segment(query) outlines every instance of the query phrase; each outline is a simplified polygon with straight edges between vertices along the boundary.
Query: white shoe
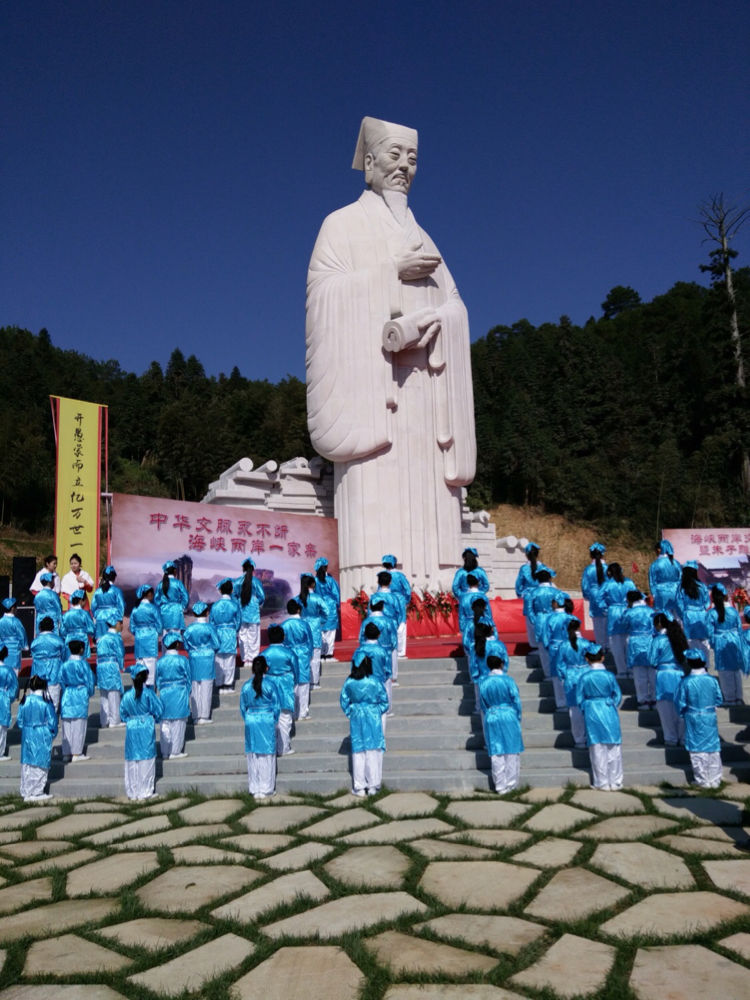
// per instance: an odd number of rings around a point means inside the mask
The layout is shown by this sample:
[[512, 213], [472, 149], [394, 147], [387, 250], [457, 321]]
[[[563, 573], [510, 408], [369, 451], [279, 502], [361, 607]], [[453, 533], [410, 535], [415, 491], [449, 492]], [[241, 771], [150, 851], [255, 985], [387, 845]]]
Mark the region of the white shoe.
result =
[[380, 789], [379, 787], [375, 788], [368, 788], [367, 791], [367, 795], [369, 796], [373, 796], [379, 793]]
[[168, 759], [179, 759], [188, 757], [188, 753], [184, 751], [174, 754], [169, 755]]
[[282, 756], [286, 756], [295, 754], [295, 752], [294, 748], [290, 748], [282, 754]]
[[393, 680], [392, 683], [392, 687], [399, 687], [400, 685], [398, 681], [399, 680]]
[[266, 798], [266, 794], [264, 793], [254, 793], [254, 799], [257, 800], [261, 800]]
[[11, 756], [7, 753], [1, 756], [0, 757], [0, 761], [7, 761], [11, 760]]
[[71, 759], [72, 762], [81, 762], [90, 760], [89, 755], [85, 754], [81, 754], [77, 755], [73, 755]]
[[356, 797], [366, 797], [367, 793], [365, 789], [355, 790], [353, 788], [351, 794]]

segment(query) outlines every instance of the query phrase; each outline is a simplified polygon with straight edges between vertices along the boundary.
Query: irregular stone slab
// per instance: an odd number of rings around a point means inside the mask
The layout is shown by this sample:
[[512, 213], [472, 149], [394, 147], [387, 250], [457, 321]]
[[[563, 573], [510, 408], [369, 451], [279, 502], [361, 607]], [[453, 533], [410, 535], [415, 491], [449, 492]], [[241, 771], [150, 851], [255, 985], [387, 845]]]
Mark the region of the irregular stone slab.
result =
[[134, 838], [123, 843], [116, 843], [112, 845], [114, 850], [128, 850], [134, 848], [149, 848], [178, 846], [197, 840], [218, 837], [231, 833], [231, 828], [226, 824], [219, 823], [215, 824], [188, 826], [178, 828], [166, 829], [162, 832]]
[[727, 799], [734, 800], [746, 803], [750, 795], [747, 783], [738, 781], [737, 783], [728, 783], [722, 790], [722, 796]]
[[429, 929], [438, 936], [453, 939], [459, 939], [489, 948], [495, 951], [514, 955], [546, 933], [546, 928], [538, 924], [512, 917], [474, 914], [449, 914], [414, 926], [414, 930]]
[[409, 860], [397, 848], [387, 845], [367, 847], [354, 847], [324, 865], [326, 871], [336, 879], [350, 886], [378, 888], [400, 888], [404, 876], [410, 865]]
[[721, 946], [738, 954], [746, 960], [750, 961], [750, 933], [744, 932], [740, 932], [723, 939], [718, 942]]
[[425, 839], [417, 839], [408, 845], [418, 851], [430, 860], [447, 860], [470, 859], [476, 860], [489, 859], [495, 856], [492, 850], [462, 843], [455, 843], [449, 840]]
[[703, 867], [715, 885], [719, 888], [736, 892], [750, 897], [750, 860], [731, 860], [729, 861], [707, 861], [702, 863]]
[[632, 842], [630, 843], [605, 843], [598, 846], [590, 862], [592, 866], [599, 868], [632, 884], [648, 888], [691, 888], [694, 884], [694, 880], [689, 870], [683, 861], [673, 855], [643, 843]]
[[474, 910], [503, 909], [523, 895], [539, 875], [539, 871], [498, 861], [479, 861], [445, 862], [429, 862], [420, 881], [420, 888], [450, 907], [466, 906]]
[[360, 807], [353, 809], [341, 811], [298, 832], [308, 837], [335, 838], [347, 831], [359, 829], [381, 823], [380, 818], [367, 810]]
[[330, 845], [311, 841], [264, 859], [265, 864], [275, 870], [297, 870], [304, 869], [315, 862], [330, 854], [335, 849]]
[[[285, 832], [288, 828], [295, 827], [325, 813], [326, 810], [302, 804], [296, 804], [268, 807], [259, 807], [248, 815], [241, 818], [240, 822], [249, 832]], [[371, 817], [376, 821], [377, 817]]]
[[131, 960], [106, 948], [73, 934], [67, 934], [33, 943], [28, 951], [24, 968], [24, 976], [49, 975], [57, 977], [65, 977], [80, 974], [93, 974], [99, 972], [113, 972], [131, 964]]
[[576, 832], [575, 836], [589, 839], [622, 841], [637, 840], [645, 836], [660, 832], [673, 826], [674, 822], [663, 817], [648, 815], [639, 815], [635, 816], [624, 816], [607, 819]]
[[123, 995], [106, 986], [100, 985], [44, 985], [14, 986], [0, 993], [0, 1000], [123, 1000]]
[[405, 913], [424, 913], [428, 908], [406, 892], [379, 892], [345, 897], [326, 903], [302, 913], [280, 920], [265, 927], [263, 932], [273, 939], [286, 936], [305, 937], [317, 934], [323, 939], [335, 937], [350, 931], [368, 927], [387, 920], [393, 920]]
[[625, 814], [644, 813], [646, 808], [642, 801], [636, 796], [622, 791], [615, 791], [605, 794], [593, 789], [581, 789], [575, 793], [570, 801], [573, 805], [607, 814]]
[[510, 982], [519, 986], [538, 990], [549, 989], [563, 998], [581, 996], [596, 992], [603, 986], [614, 962], [616, 951], [611, 946], [565, 933], [535, 964], [510, 978]]
[[52, 881], [50, 877], [43, 877], [9, 886], [0, 890], [0, 914], [11, 913], [32, 902], [42, 900], [51, 899], [52, 891]]
[[570, 864], [582, 845], [575, 841], [553, 837], [549, 837], [540, 841], [523, 851], [513, 856], [513, 860], [522, 862], [544, 868], [564, 867]]
[[332, 799], [327, 800], [325, 804], [327, 808], [343, 809], [355, 806], [358, 802], [358, 798], [353, 796], [349, 791]]
[[329, 889], [309, 871], [303, 871], [282, 876], [211, 911], [211, 915], [217, 918], [244, 923], [252, 923], [265, 911], [273, 909], [282, 904], [288, 904], [303, 896], [317, 902], [329, 896]]
[[583, 821], [597, 819], [593, 813], [562, 803], [556, 803], [544, 807], [524, 824], [525, 828], [529, 830], [552, 833], [563, 832], [580, 825]]
[[101, 856], [95, 849], [81, 849], [66, 854], [62, 854], [51, 858], [28, 864], [15, 870], [27, 878], [52, 869], [64, 871], [95, 860]]
[[383, 1000], [463, 1000], [467, 998], [471, 1000], [525, 1000], [519, 994], [495, 986], [476, 984], [448, 985], [439, 984], [419, 985], [398, 984], [388, 988]]
[[200, 931], [205, 930], [207, 925], [199, 921], [161, 918], [139, 918], [109, 927], [99, 929], [96, 934], [118, 942], [125, 947], [155, 951], [165, 949], [184, 942], [196, 936]]
[[712, 892], [699, 891], [688, 893], [661, 893], [650, 896], [604, 923], [600, 929], [602, 933], [615, 937], [629, 938], [641, 935], [648, 935], [662, 940], [671, 936], [691, 934], [710, 929], [724, 922], [750, 913], [748, 906]]
[[0, 846], [0, 853], [19, 860], [23, 860], [37, 855], [46, 854], [51, 856], [60, 853], [73, 847], [72, 841], [53, 841], [24, 841]]
[[242, 964], [255, 951], [255, 946], [249, 941], [236, 935], [229, 933], [150, 970], [128, 977], [128, 981], [147, 988], [158, 993], [175, 996], [187, 991], [196, 991], [206, 983], [220, 975]]
[[244, 863], [245, 858], [241, 853], [198, 844], [193, 845], [172, 847], [171, 852], [176, 863], [193, 864], [202, 864], [214, 862]]
[[118, 854], [93, 862], [75, 870], [68, 875], [66, 890], [68, 896], [73, 898], [87, 895], [91, 893], [112, 894], [134, 881], [142, 875], [155, 870], [159, 867], [156, 851], [149, 852], [135, 852]]
[[412, 840], [416, 838], [445, 833], [451, 831], [453, 827], [438, 818], [431, 818], [397, 820], [374, 827], [364, 829], [340, 838], [344, 843], [353, 844], [386, 843], [395, 843]]
[[387, 815], [394, 819], [410, 816], [432, 814], [438, 807], [440, 802], [432, 796], [423, 792], [408, 792], [404, 793], [393, 793], [378, 801], [376, 808]]
[[112, 802], [91, 800], [83, 800], [74, 805], [74, 813], [95, 813], [100, 812], [105, 813], [107, 812], [118, 811], [118, 806]]
[[26, 910], [3, 919], [0, 923], [0, 942], [3, 943], [17, 940], [26, 936], [43, 937], [52, 933], [57, 934], [67, 929], [104, 920], [119, 908], [119, 899], [88, 899], [59, 902]]
[[190, 824], [216, 823], [225, 821], [228, 817], [245, 810], [246, 806], [242, 800], [235, 798], [211, 798], [206, 801], [182, 810], [179, 815], [184, 822]]
[[535, 787], [528, 790], [520, 796], [520, 800], [532, 804], [537, 804], [557, 802], [562, 795], [562, 789], [559, 787], [549, 788]]
[[170, 822], [167, 816], [158, 815], [145, 818], [110, 829], [104, 830], [86, 837], [86, 841], [92, 844], [99, 845], [108, 844], [125, 837], [132, 838], [170, 828]]
[[681, 836], [692, 837], [702, 839], [717, 840], [741, 846], [747, 849], [750, 845], [750, 831], [747, 827], [702, 825], [698, 827], [681, 831]]
[[240, 865], [209, 865], [207, 866], [175, 867], [160, 875], [137, 890], [136, 894], [143, 906], [154, 910], [168, 912], [194, 912], [214, 900], [233, 892], [237, 892], [263, 877], [262, 873]]
[[557, 872], [531, 903], [526, 907], [525, 912], [533, 916], [552, 921], [570, 921], [580, 919], [614, 905], [629, 894], [628, 890], [583, 868], [571, 868]]
[[143, 807], [150, 814], [161, 814], [174, 811], [178, 811], [188, 805], [190, 801], [187, 797], [178, 797], [161, 800]]
[[462, 841], [467, 838], [488, 848], [503, 849], [518, 846], [529, 841], [530, 837], [527, 832], [518, 830], [468, 829], [446, 835], [443, 839], [450, 841]]
[[529, 811], [529, 806], [525, 804], [500, 800], [455, 801], [446, 808], [446, 814], [474, 827], [506, 827]]
[[691, 819], [720, 826], [724, 825], [731, 826], [742, 825], [743, 804], [737, 802], [718, 799], [691, 797], [661, 799], [654, 798], [653, 803], [658, 811], [682, 820]]
[[471, 952], [446, 944], [441, 944], [415, 937], [396, 931], [388, 931], [363, 942], [368, 951], [373, 952], [380, 963], [388, 966], [397, 974], [430, 973], [428, 974], [457, 976], [477, 972], [487, 972], [497, 964], [497, 959], [475, 952]]
[[747, 858], [747, 850], [730, 842], [724, 842], [711, 838], [698, 838], [678, 835], [660, 837], [656, 843], [685, 854], [707, 857], [716, 857]]
[[60, 808], [56, 806], [35, 806], [0, 815], [0, 830], [5, 831], [17, 830], [30, 824], [49, 821], [60, 814]]
[[270, 853], [284, 848], [293, 843], [295, 838], [291, 836], [282, 834], [245, 834], [225, 838], [223, 843], [234, 846], [244, 851], [262, 854]]
[[357, 1000], [366, 978], [341, 948], [329, 946], [311, 946], [307, 947], [284, 947], [239, 980], [231, 987], [238, 1000], [257, 1000], [261, 997], [265, 1000], [311, 1000], [318, 997], [324, 997], [328, 1000]]
[[708, 997], [715, 997], [724, 1000], [747, 1000], [750, 975], [748, 969], [700, 945], [686, 945], [637, 949], [630, 980], [630, 986], [640, 1000], [662, 1000], [673, 997], [683, 1000], [704, 1000]]
[[129, 818], [128, 814], [121, 812], [108, 812], [106, 813], [89, 813], [71, 814], [52, 821], [37, 828], [37, 838], [64, 839], [70, 837], [76, 837], [126, 822]]

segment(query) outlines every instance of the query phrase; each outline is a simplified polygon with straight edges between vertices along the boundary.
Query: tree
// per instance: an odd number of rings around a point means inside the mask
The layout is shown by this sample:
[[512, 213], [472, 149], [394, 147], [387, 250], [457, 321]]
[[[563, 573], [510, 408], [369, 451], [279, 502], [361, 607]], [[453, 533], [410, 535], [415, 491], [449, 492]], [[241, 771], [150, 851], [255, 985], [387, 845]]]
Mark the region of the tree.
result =
[[611, 319], [623, 312], [636, 308], [641, 305], [641, 298], [638, 292], [629, 286], [616, 285], [612, 288], [608, 294], [605, 300], [601, 305], [604, 319]]

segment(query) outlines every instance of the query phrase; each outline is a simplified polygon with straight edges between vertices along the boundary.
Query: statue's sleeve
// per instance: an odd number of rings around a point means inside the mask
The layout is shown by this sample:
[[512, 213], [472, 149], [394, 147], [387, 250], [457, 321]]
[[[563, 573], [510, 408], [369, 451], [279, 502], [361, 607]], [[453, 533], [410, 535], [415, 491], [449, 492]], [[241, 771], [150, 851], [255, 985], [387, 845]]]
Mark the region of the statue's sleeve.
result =
[[[313, 446], [320, 455], [332, 461], [344, 462], [370, 455], [391, 443], [389, 402], [392, 394], [392, 365], [382, 349], [382, 325], [390, 315], [388, 305], [397, 276], [392, 259], [380, 251], [357, 204], [336, 211], [324, 221], [312, 254], [308, 273], [306, 319], [306, 356], [308, 424]], [[372, 262], [365, 267], [356, 263], [364, 259]]]

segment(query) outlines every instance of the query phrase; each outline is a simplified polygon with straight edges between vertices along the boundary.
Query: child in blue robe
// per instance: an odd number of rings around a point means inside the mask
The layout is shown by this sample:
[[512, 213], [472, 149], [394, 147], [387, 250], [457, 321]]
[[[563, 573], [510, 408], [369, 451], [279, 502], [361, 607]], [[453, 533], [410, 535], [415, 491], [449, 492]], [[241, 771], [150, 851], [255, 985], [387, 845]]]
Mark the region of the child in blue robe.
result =
[[32, 674], [44, 679], [47, 684], [46, 691], [57, 713], [59, 710], [61, 691], [60, 676], [63, 657], [67, 655], [67, 650], [61, 637], [55, 630], [54, 620], [47, 615], [38, 622], [39, 634], [31, 643]]
[[487, 657], [488, 672], [479, 678], [479, 704], [482, 712], [486, 742], [491, 761], [492, 775], [495, 791], [499, 794], [505, 794], [518, 786], [520, 774], [520, 756], [524, 749], [521, 726], [522, 712], [521, 701], [515, 680], [506, 674], [506, 662], [497, 656], [491, 655]]
[[190, 710], [191, 674], [188, 658], [181, 654], [182, 638], [178, 632], [165, 634], [163, 642], [166, 652], [156, 663], [156, 684], [163, 710], [160, 729], [160, 741], [162, 759], [183, 758], [188, 754], [184, 751], [187, 720]]
[[272, 679], [268, 678], [268, 663], [263, 655], [258, 655], [252, 663], [252, 678], [243, 685], [240, 697], [240, 711], [244, 724], [249, 792], [258, 800], [275, 795], [276, 783], [277, 746], [276, 729], [281, 709], [277, 688]]
[[149, 670], [141, 669], [134, 675], [132, 688], [123, 697], [120, 708], [121, 718], [126, 723], [124, 776], [125, 790], [128, 798], [136, 800], [150, 799], [155, 793], [155, 761], [156, 755], [155, 726], [162, 718], [163, 706], [155, 692], [146, 686]]
[[51, 760], [52, 742], [58, 730], [57, 714], [53, 705], [47, 696], [47, 686], [44, 678], [33, 675], [30, 680], [29, 689], [19, 707], [16, 724], [21, 731], [21, 772], [20, 793], [25, 802], [35, 802], [51, 799], [52, 795], [45, 792]]
[[685, 747], [690, 755], [694, 784], [708, 788], [718, 788], [722, 782], [721, 747], [715, 708], [721, 704], [723, 699], [718, 681], [707, 672], [702, 651], [691, 647], [685, 653], [685, 664], [688, 672], [679, 684], [675, 696], [677, 711], [683, 716], [685, 723]]
[[241, 624], [241, 615], [239, 603], [233, 596], [234, 582], [227, 577], [216, 584], [221, 596], [211, 607], [209, 615], [209, 624], [214, 627], [219, 638], [219, 647], [215, 654], [215, 682], [220, 691], [226, 693], [231, 692], [235, 681], [238, 634]]
[[578, 684], [578, 703], [584, 718], [592, 774], [590, 787], [605, 791], [619, 790], [623, 785], [622, 740], [618, 710], [622, 697], [616, 678], [606, 668], [603, 661], [604, 653], [600, 646], [592, 646], [585, 655], [590, 667], [582, 674]]
[[735, 608], [730, 604], [726, 604], [726, 590], [722, 584], [717, 584], [712, 588], [711, 595], [714, 607], [708, 612], [708, 631], [709, 641], [714, 653], [714, 661], [725, 705], [730, 706], [743, 704], [742, 673], [744, 666], [744, 657], [741, 619]]
[[125, 612], [125, 604], [122, 589], [115, 584], [117, 576], [114, 566], [108, 564], [103, 571], [99, 587], [94, 592], [91, 604], [91, 611], [94, 617], [96, 639], [105, 634], [110, 626], [110, 613], [115, 610], [119, 615], [121, 622]]
[[0, 760], [4, 761], [9, 760], [10, 756], [7, 752], [7, 733], [11, 723], [11, 704], [18, 697], [19, 685], [16, 673], [7, 663], [8, 649], [3, 645], [0, 649]]
[[121, 674], [124, 669], [124, 646], [121, 634], [122, 630], [122, 617], [118, 606], [109, 605], [105, 611], [100, 611], [100, 621], [108, 629], [97, 639], [97, 683], [100, 694], [100, 727], [105, 728], [122, 726], [120, 715], [120, 704], [124, 690]]
[[660, 721], [665, 746], [669, 747], [676, 746], [684, 740], [684, 721], [677, 711], [675, 704], [675, 695], [683, 676], [684, 654], [688, 647], [687, 640], [680, 624], [665, 612], [660, 612], [653, 616], [655, 634], [652, 638], [649, 653], [649, 659], [656, 672], [655, 679], [656, 706]]
[[215, 678], [215, 654], [220, 646], [220, 639], [215, 629], [208, 621], [208, 604], [200, 601], [193, 604], [192, 611], [196, 620], [185, 629], [184, 642], [189, 658], [191, 678], [191, 713], [196, 726], [212, 723], [211, 715], [212, 700]]
[[154, 588], [149, 584], [143, 584], [136, 589], [136, 603], [131, 613], [129, 623], [134, 639], [135, 670], [141, 666], [147, 669], [149, 686], [153, 687], [155, 680], [155, 668], [159, 650], [159, 641], [161, 636], [163, 625], [159, 610], [154, 603]]
[[382, 716], [388, 709], [388, 699], [384, 685], [373, 676], [371, 661], [365, 655], [357, 666], [352, 666], [350, 675], [345, 681], [340, 694], [340, 706], [349, 720], [350, 728], [352, 786], [352, 794], [358, 797], [377, 794], [382, 784], [383, 757], [385, 750], [385, 741], [382, 725]]
[[63, 663], [60, 676], [62, 691], [60, 710], [62, 722], [62, 752], [63, 760], [69, 762], [87, 761], [89, 758], [84, 749], [88, 716], [89, 700], [95, 689], [95, 681], [93, 672], [84, 656], [84, 642], [79, 639], [73, 639], [68, 642], [69, 658]]

